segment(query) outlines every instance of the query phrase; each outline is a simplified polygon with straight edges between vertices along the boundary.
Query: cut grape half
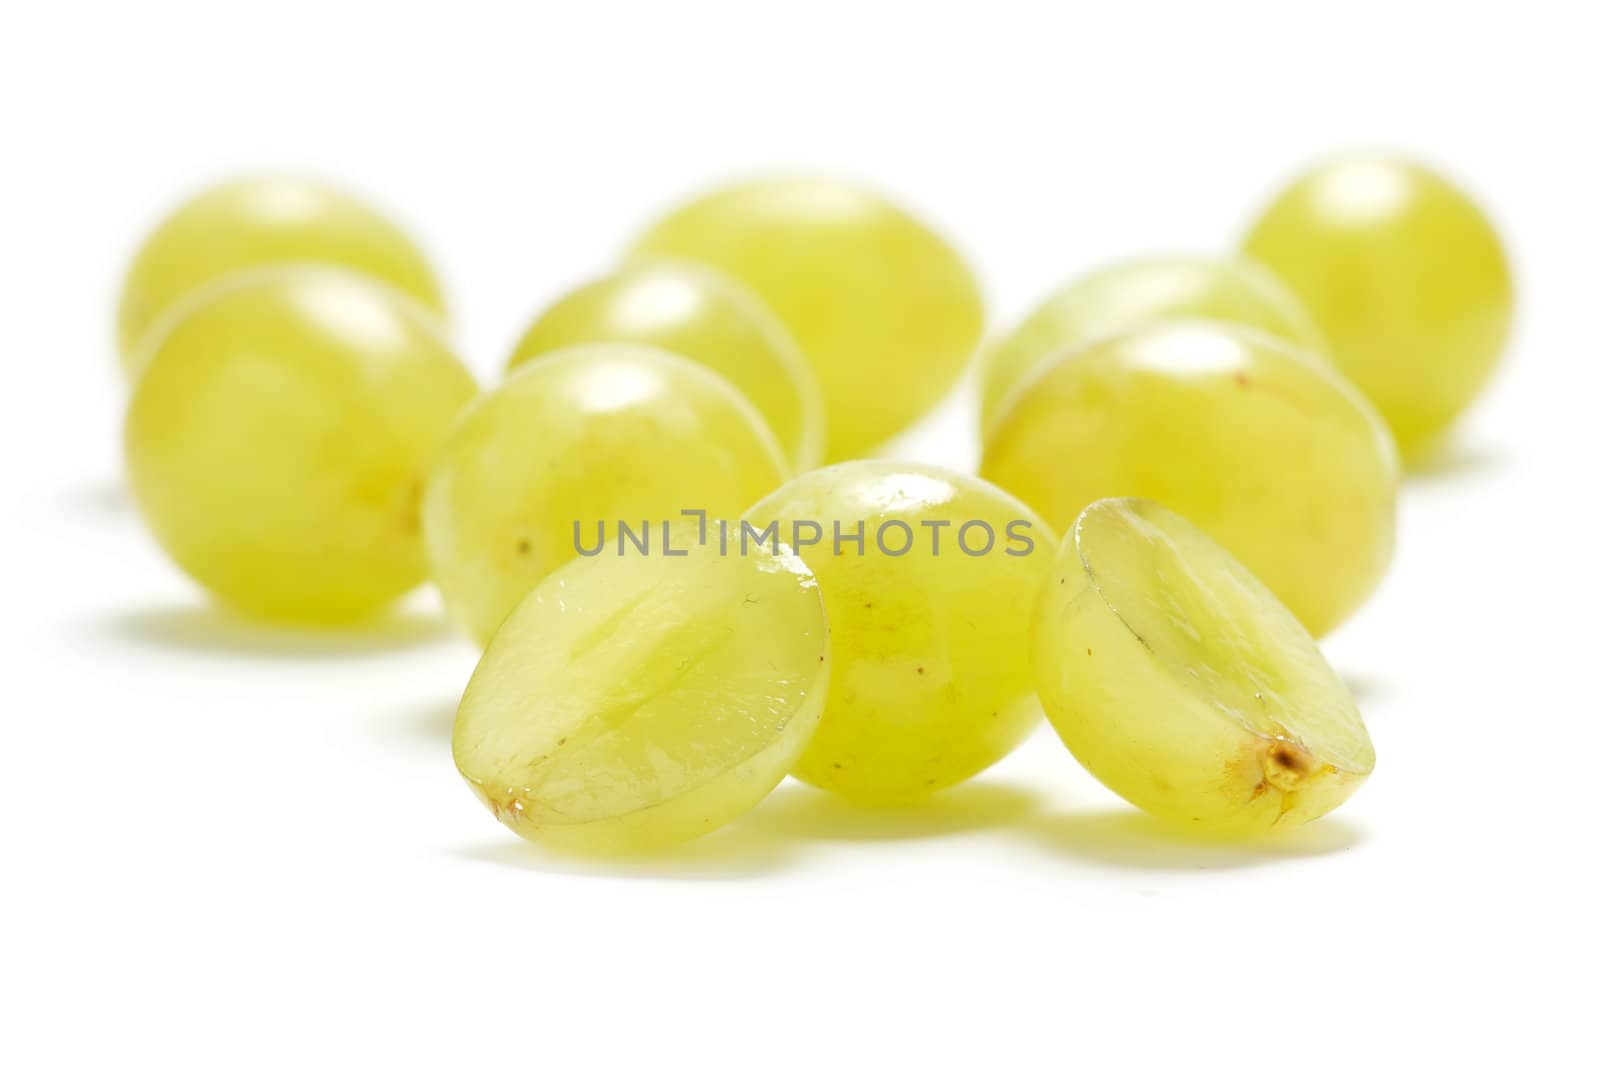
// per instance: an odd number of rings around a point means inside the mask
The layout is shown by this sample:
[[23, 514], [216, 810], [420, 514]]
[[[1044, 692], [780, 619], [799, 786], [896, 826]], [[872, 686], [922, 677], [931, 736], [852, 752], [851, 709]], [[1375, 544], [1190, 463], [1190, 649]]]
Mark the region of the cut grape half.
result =
[[830, 663], [828, 631], [818, 586], [806, 565], [790, 552], [721, 553], [714, 526], [706, 543], [684, 556], [603, 555], [578, 559], [552, 573], [528, 594], [489, 644], [462, 698], [454, 727], [453, 748], [457, 768], [500, 821], [520, 835], [558, 848], [591, 853], [635, 853], [685, 841], [722, 826], [758, 803], [789, 773], [816, 728], [825, 702]]
[[1066, 539], [1037, 609], [1034, 634], [1034, 675], [1045, 711], [1071, 752], [1107, 786], [1151, 814], [1221, 830], [1251, 830], [1294, 825], [1320, 817], [1341, 804], [1372, 772], [1375, 752], [1353, 699], [1300, 622], [1247, 569], [1190, 522], [1151, 501], [1127, 498], [1098, 501], [1084, 510]]

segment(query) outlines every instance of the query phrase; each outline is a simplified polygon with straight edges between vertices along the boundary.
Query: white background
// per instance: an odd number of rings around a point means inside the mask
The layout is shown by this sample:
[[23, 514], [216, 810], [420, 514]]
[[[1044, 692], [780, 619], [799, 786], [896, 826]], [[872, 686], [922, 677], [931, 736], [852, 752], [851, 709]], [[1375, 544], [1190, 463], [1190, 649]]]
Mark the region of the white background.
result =
[[[0, 1058], [10, 1063], [73, 1062], [346, 1062], [1323, 1062], [1572, 1051], [1587, 1042], [1596, 945], [1593, 800], [1597, 758], [1595, 518], [1597, 199], [1595, 32], [1579, 4], [974, 5], [942, 16], [930, 5], [506, 5], [140, 3], [8, 5], [0, 16], [0, 286], [5, 362], [5, 670]], [[110, 332], [119, 275], [145, 229], [197, 184], [259, 167], [308, 171], [360, 189], [417, 233], [447, 280], [463, 353], [487, 381], [532, 313], [566, 286], [604, 268], [653, 214], [711, 180], [792, 165], [851, 173], [890, 190], [939, 225], [973, 257], [1001, 324], [1073, 273], [1136, 252], [1225, 250], [1266, 195], [1310, 156], [1369, 143], [1413, 150], [1459, 176], [1500, 222], [1516, 261], [1521, 309], [1513, 351], [1444, 464], [1406, 485], [1398, 558], [1380, 594], [1326, 646], [1364, 706], [1381, 758], [1372, 782], [1338, 815], [1272, 846], [1220, 848], [1171, 838], [1082, 774], [1047, 729], [998, 768], [918, 812], [853, 817], [814, 791], [789, 783], [747, 820], [670, 862], [600, 869], [542, 855], [498, 827], [457, 779], [447, 752], [450, 715], [475, 653], [438, 622], [429, 600], [384, 632], [345, 640], [257, 631], [218, 617], [146, 539], [119, 485], [120, 382]], [[970, 469], [972, 418], [963, 393], [898, 450]]]

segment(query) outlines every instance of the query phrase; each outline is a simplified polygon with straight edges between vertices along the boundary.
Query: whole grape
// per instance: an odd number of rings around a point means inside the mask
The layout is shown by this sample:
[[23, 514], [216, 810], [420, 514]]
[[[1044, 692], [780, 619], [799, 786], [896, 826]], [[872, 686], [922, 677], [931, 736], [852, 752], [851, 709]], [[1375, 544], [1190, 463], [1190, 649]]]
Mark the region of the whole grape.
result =
[[635, 246], [637, 255], [660, 255], [704, 261], [743, 282], [774, 310], [798, 342], [820, 381], [827, 417], [826, 459], [833, 461], [865, 455], [932, 407], [955, 382], [977, 345], [983, 325], [982, 301], [976, 282], [961, 256], [934, 232], [890, 201], [863, 188], [831, 179], [790, 177], [743, 183], [712, 192], [677, 209], [650, 228]]
[[378, 612], [426, 576], [417, 512], [426, 466], [457, 415], [476, 393], [474, 381], [438, 333], [435, 316], [397, 291], [348, 272], [321, 267], [287, 267], [245, 272], [221, 281], [153, 337], [149, 362], [135, 385], [123, 436], [133, 494], [149, 527], [175, 561], [227, 605], [244, 613], [284, 621], [318, 623], [354, 621]]
[[421, 251], [395, 224], [358, 199], [324, 184], [300, 178], [273, 176], [235, 180], [205, 190], [179, 206], [149, 235], [127, 271], [120, 299], [118, 331], [123, 367], [133, 377], [142, 364], [141, 344], [153, 324], [183, 298], [233, 271], [273, 264], [312, 262], [345, 267], [393, 285], [441, 314], [444, 307], [438, 284]]
[[1036, 508], [1048, 522], [1065, 529], [1090, 502], [1127, 494], [1148, 498], [1176, 510], [1215, 538], [1255, 572], [1314, 634], [1326, 633], [1358, 608], [1376, 586], [1393, 554], [1398, 467], [1393, 444], [1378, 415], [1330, 365], [1257, 331], [1187, 320], [1144, 327], [1070, 351], [1035, 376], [988, 437], [981, 465], [983, 475]]
[[1383, 415], [1408, 459], [1422, 456], [1485, 386], [1504, 351], [1512, 319], [1513, 291], [1506, 254], [1489, 220], [1461, 190], [1422, 165], [1396, 158], [1362, 155], [1332, 160], [1301, 175], [1267, 207], [1244, 241], [1245, 250], [1275, 271], [1299, 296], [1328, 340], [1331, 357]]
[[792, 545], [817, 576], [832, 631], [834, 666], [824, 719], [793, 773], [811, 784], [868, 801], [900, 801], [963, 781], [1003, 757], [1025, 738], [1039, 720], [1027, 654], [1032, 604], [1051, 562], [1055, 539], [1049, 528], [1021, 502], [977, 479], [918, 464], [865, 460], [825, 467], [800, 476], [751, 508], [744, 518], [749, 527]]
[[1073, 281], [1052, 293], [990, 351], [983, 361], [981, 381], [982, 425], [986, 434], [999, 422], [1006, 404], [1034, 372], [1069, 349], [1139, 325], [1182, 318], [1197, 318], [1255, 327], [1309, 351], [1321, 352], [1326, 344], [1297, 297], [1265, 269], [1247, 260], [1168, 257], [1134, 260], [1105, 268]]
[[684, 515], [685, 509], [701, 511], [710, 519], [733, 517], [787, 478], [788, 466], [775, 439], [751, 404], [721, 376], [683, 358], [641, 345], [594, 342], [531, 359], [469, 409], [447, 439], [429, 476], [423, 503], [423, 526], [432, 573], [454, 618], [484, 643], [528, 591], [555, 568], [584, 552], [627, 548], [620, 525], [662, 549], [663, 523], [672, 519], [677, 551], [684, 547], [698, 520]]
[[614, 273], [573, 290], [544, 311], [520, 339], [508, 366], [513, 369], [545, 353], [583, 342], [602, 341], [635, 342], [656, 346], [716, 370], [744, 393], [765, 418], [795, 469], [810, 469], [820, 460], [824, 430], [822, 402], [815, 376], [782, 324], [754, 295], [737, 282], [704, 265], [687, 261], [657, 260], [629, 263]]

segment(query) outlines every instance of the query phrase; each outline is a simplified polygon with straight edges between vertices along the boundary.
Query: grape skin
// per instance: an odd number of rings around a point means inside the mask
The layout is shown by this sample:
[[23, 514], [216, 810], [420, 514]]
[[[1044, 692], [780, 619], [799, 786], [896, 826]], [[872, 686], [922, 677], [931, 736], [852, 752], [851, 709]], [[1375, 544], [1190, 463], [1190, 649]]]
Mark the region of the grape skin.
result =
[[684, 261], [659, 260], [636, 262], [569, 292], [544, 311], [522, 336], [508, 364], [511, 370], [542, 354], [579, 343], [597, 341], [633, 342], [653, 345], [701, 364], [723, 375], [742, 392], [763, 415], [795, 470], [811, 469], [820, 461], [824, 430], [821, 394], [814, 374], [785, 328], [755, 295], [736, 282], [703, 265]]
[[503, 823], [522, 836], [559, 848], [596, 853], [636, 852], [676, 844], [717, 828], [754, 806], [785, 777], [814, 732], [825, 702], [830, 666], [827, 622], [815, 579], [792, 552], [722, 555], [713, 536], [686, 557], [606, 555], [572, 561], [547, 577], [518, 605], [486, 650], [462, 698], [453, 733], [454, 762], [473, 789]]
[[826, 459], [831, 462], [865, 455], [932, 407], [955, 381], [976, 348], [983, 326], [982, 298], [975, 280], [959, 254], [926, 226], [878, 194], [843, 182], [820, 178], [789, 177], [747, 183], [720, 189], [682, 206], [652, 226], [635, 245], [635, 256], [662, 256], [704, 261], [744, 283], [773, 309], [797, 341], [820, 381], [827, 414]]
[[1256, 831], [1293, 826], [1322, 816], [1342, 803], [1370, 775], [1375, 759], [1370, 739], [1347, 689], [1290, 612], [1238, 562], [1181, 516], [1148, 501], [1123, 499], [1099, 501], [1087, 508], [1064, 540], [1055, 569], [1038, 601], [1032, 649], [1037, 687], [1047, 715], [1074, 756], [1109, 788], [1154, 815], [1215, 831]]
[[127, 271], [120, 299], [118, 318], [119, 345], [124, 369], [132, 379], [144, 361], [141, 344], [154, 324], [185, 297], [234, 271], [290, 262], [313, 262], [345, 267], [391, 284], [441, 315], [445, 308], [437, 281], [419, 248], [393, 223], [357, 199], [334, 188], [305, 179], [273, 176], [231, 181], [200, 192], [167, 216], [147, 238]]
[[986, 443], [982, 474], [1039, 510], [1046, 520], [1064, 529], [1091, 501], [1118, 495], [1144, 496], [1177, 510], [1218, 540], [1258, 575], [1315, 635], [1328, 632], [1357, 609], [1376, 587], [1392, 556], [1399, 468], [1393, 444], [1377, 413], [1329, 365], [1261, 333], [1214, 323], [1177, 322], [1145, 327], [1071, 351], [1043, 370], [1017, 398]]
[[1182, 318], [1203, 319], [1257, 328], [1308, 351], [1323, 353], [1326, 343], [1295, 295], [1268, 271], [1248, 260], [1169, 257], [1134, 260], [1107, 267], [1071, 282], [1051, 294], [983, 358], [981, 382], [982, 427], [986, 437], [1002, 417], [1006, 404], [1037, 368], [1070, 349], [1140, 325]]
[[[1050, 529], [1021, 503], [980, 480], [924, 465], [865, 460], [827, 467], [802, 475], [750, 509], [745, 519], [758, 529], [774, 522], [814, 571], [830, 616], [835, 664], [826, 714], [794, 772], [803, 781], [858, 799], [876, 802], [909, 800], [964, 780], [1007, 754], [1029, 734], [1040, 718], [1028, 664], [1029, 608], [1051, 563], [1055, 539]], [[996, 547], [985, 555], [967, 555], [957, 544], [960, 526], [981, 521], [996, 532]], [[894, 521], [906, 523], [913, 535], [905, 555], [888, 555], [877, 546], [878, 532]], [[1018, 556], [1006, 555], [1008, 523], [1025, 522], [1034, 550]], [[821, 543], [807, 547], [793, 532], [796, 520], [818, 522], [824, 531]], [[864, 551], [833, 540], [834, 521], [849, 535], [863, 523]], [[885, 531], [890, 553], [908, 539], [897, 527]], [[937, 556], [928, 522], [945, 522]], [[975, 532], [968, 540], [975, 551], [983, 543]]]
[[427, 463], [457, 414], [476, 393], [475, 383], [438, 334], [435, 317], [398, 292], [351, 273], [320, 267], [269, 268], [228, 277], [152, 339], [151, 358], [134, 391], [123, 432], [127, 469], [135, 499], [151, 531], [180, 566], [230, 607], [249, 615], [287, 622], [344, 623], [372, 616], [426, 577], [416, 509]]
[[541, 578], [575, 556], [575, 522], [587, 549], [594, 546], [600, 521], [613, 543], [619, 520], [637, 532], [649, 521], [659, 548], [660, 522], [674, 520], [673, 533], [687, 536], [696, 526], [681, 510], [702, 509], [712, 518], [731, 518], [785, 480], [789, 467], [775, 439], [751, 404], [722, 377], [690, 361], [647, 346], [595, 342], [572, 347], [528, 362], [475, 404], [454, 428], [429, 476], [422, 507], [424, 535], [433, 574], [452, 616], [481, 643], [487, 642], [506, 615]]
[[1403, 159], [1363, 155], [1333, 159], [1302, 174], [1269, 205], [1244, 240], [1245, 250], [1275, 271], [1298, 294], [1328, 339], [1333, 360], [1384, 416], [1408, 461], [1422, 459], [1485, 386], [1503, 353], [1510, 330], [1514, 298], [1507, 256], [1489, 220], [1463, 192], [1426, 167]]

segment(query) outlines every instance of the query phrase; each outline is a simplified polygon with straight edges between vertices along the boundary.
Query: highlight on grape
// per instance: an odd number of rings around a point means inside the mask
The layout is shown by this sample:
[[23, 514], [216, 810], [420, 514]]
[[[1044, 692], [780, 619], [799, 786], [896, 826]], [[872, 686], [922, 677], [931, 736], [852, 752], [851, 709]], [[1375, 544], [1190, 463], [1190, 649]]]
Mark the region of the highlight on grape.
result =
[[981, 557], [1000, 550], [1009, 556], [1028, 556], [1036, 549], [1032, 521], [1014, 518], [999, 528], [981, 517], [957, 523], [950, 519], [884, 520], [868, 535], [866, 520], [857, 520], [852, 527], [840, 520], [792, 519], [783, 538], [783, 524], [776, 519], [759, 526], [748, 519], [718, 523], [715, 537], [711, 535], [706, 509], [682, 509], [681, 515], [696, 520], [693, 532], [673, 538], [673, 520], [604, 520], [594, 520], [589, 540], [583, 520], [573, 521], [573, 548], [580, 556], [595, 557], [611, 549], [619, 556], [633, 554], [687, 557], [690, 545], [701, 548], [713, 543], [720, 555], [764, 553], [777, 556], [785, 546], [796, 551], [827, 544], [835, 557], [851, 553], [860, 557], [871, 551], [893, 558], [907, 555], [925, 537], [929, 554], [936, 557], [954, 548], [967, 557]]

